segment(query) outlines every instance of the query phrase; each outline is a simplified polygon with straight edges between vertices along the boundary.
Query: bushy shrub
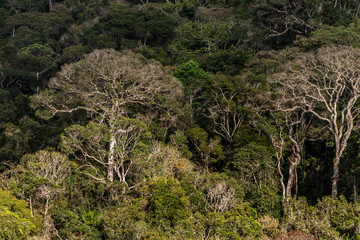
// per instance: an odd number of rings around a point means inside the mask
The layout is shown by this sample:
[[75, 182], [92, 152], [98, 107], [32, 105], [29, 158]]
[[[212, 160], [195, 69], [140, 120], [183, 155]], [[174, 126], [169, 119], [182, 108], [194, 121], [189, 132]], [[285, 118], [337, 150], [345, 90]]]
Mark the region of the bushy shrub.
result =
[[319, 238], [328, 239], [341, 239], [341, 236], [345, 236], [355, 238], [359, 237], [360, 221], [359, 215], [360, 209], [358, 205], [346, 201], [345, 197], [341, 196], [336, 200], [329, 197], [325, 197], [318, 202], [315, 206], [309, 206], [304, 198], [301, 198], [297, 200], [292, 199], [284, 206], [285, 213], [282, 225], [283, 231], [289, 231], [294, 229], [302, 231], [306, 233], [310, 233]]
[[40, 216], [36, 214], [32, 214], [27, 203], [23, 200], [20, 200], [14, 197], [11, 192], [0, 189], [0, 239], [27, 239], [31, 236], [38, 234], [42, 228], [41, 220]]

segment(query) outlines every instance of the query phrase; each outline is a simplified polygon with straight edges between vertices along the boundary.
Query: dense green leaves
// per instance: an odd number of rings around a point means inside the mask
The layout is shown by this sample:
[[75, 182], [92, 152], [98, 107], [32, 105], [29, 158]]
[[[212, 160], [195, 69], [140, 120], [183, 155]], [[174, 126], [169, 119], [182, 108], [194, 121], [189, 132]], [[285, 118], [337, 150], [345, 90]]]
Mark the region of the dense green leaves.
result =
[[20, 200], [14, 197], [10, 191], [0, 190], [0, 237], [4, 239], [27, 239], [32, 236], [37, 234], [41, 231], [42, 227], [41, 220], [40, 216], [31, 212], [27, 204], [24, 200]]
[[118, 4], [112, 6], [110, 12], [99, 20], [99, 21], [92, 29], [88, 29], [83, 39], [84, 43], [94, 48], [107, 48], [112, 47], [119, 49], [133, 48], [137, 46], [139, 42], [143, 45], [158, 46], [166, 44], [173, 36], [174, 32], [173, 30], [176, 23], [172, 18], [155, 8], [145, 8], [141, 10]]
[[[0, 0], [0, 186], [9, 191], [0, 190], [0, 238], [15, 239], [281, 239], [297, 234], [316, 239], [359, 238], [359, 153], [358, 102], [348, 101], [350, 95], [358, 96], [358, 57], [350, 58], [358, 52], [359, 4], [356, 0], [327, 1], [293, 0], [203, 0], [168, 1], [158, 0], [130, 0], [121, 2], [102, 0]], [[336, 138], [329, 129], [353, 129], [345, 143], [338, 175], [331, 176]], [[308, 111], [317, 111], [319, 116], [333, 106], [342, 107], [351, 105], [356, 112], [330, 111], [325, 117], [335, 113], [334, 120], [354, 119], [353, 125], [330, 124]], [[331, 91], [331, 79], [343, 80], [345, 75], [347, 83], [337, 95]], [[329, 199], [332, 179], [339, 179], [339, 199]], [[318, 105], [322, 98], [315, 93], [327, 92], [326, 99], [341, 98], [329, 104]], [[312, 104], [304, 101], [306, 93], [313, 100]], [[303, 68], [312, 64], [311, 72]], [[319, 72], [331, 66], [331, 71]], [[304, 77], [310, 81], [302, 85]]]

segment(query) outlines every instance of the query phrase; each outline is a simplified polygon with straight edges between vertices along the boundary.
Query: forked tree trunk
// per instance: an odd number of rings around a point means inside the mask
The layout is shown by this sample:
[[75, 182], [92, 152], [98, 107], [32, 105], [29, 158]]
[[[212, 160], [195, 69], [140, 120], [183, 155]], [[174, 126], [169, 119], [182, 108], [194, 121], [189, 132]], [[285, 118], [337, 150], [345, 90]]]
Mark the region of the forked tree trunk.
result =
[[[292, 143], [292, 150], [294, 157], [293, 161], [289, 160], [290, 165], [289, 170], [289, 175], [287, 184], [286, 189], [286, 199], [290, 199], [292, 195], [292, 187], [294, 186], [294, 182], [298, 180], [296, 180], [297, 172], [297, 167], [300, 163], [301, 159], [301, 152], [303, 151], [303, 147], [304, 139], [300, 140], [299, 137], [295, 137], [294, 134], [293, 124], [295, 124], [295, 123], [291, 124], [287, 121], [287, 123], [289, 126], [289, 138]], [[303, 115], [302, 115], [300, 120], [296, 121], [296, 123], [297, 124], [302, 124], [303, 119]]]
[[288, 180], [287, 182], [285, 195], [287, 200], [291, 198], [292, 194], [292, 187], [293, 187], [296, 180], [296, 175], [297, 167], [300, 162], [300, 159], [295, 159], [295, 161], [294, 162], [290, 161], [289, 174]]

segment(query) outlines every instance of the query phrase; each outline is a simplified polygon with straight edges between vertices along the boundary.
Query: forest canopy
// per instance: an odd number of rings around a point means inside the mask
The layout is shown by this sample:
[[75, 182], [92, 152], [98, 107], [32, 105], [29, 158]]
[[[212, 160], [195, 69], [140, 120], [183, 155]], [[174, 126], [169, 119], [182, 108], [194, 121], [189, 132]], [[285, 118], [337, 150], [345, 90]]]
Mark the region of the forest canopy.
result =
[[359, 122], [360, 100], [360, 3], [354, 0], [309, 1], [299, 0], [187, 0], [173, 1], [151, 0], [25, 0], [0, 0], [0, 238], [9, 239], [298, 239], [360, 239], [360, 210], [358, 190], [360, 186]]

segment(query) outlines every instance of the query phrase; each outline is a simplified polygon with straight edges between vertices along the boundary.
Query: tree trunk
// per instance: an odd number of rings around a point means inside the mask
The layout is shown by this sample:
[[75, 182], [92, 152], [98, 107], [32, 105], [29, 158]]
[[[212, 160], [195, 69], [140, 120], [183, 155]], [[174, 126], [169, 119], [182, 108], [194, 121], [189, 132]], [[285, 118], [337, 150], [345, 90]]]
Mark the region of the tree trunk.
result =
[[53, 0], [49, 0], [49, 13], [52, 9], [53, 5]]
[[281, 158], [278, 158], [277, 161], [277, 166], [280, 177], [280, 181], [282, 189], [282, 194], [283, 198], [282, 201], [285, 202], [287, 200], [286, 195], [286, 188], [284, 182], [284, 177], [281, 170]]
[[334, 160], [334, 166], [332, 180], [332, 198], [335, 200], [337, 196], [338, 192], [337, 185], [339, 177], [339, 172], [340, 158], [338, 157], [337, 156]]
[[290, 160], [289, 175], [286, 188], [286, 194], [285, 192], [286, 198], [287, 200], [291, 198], [292, 194], [292, 187], [294, 186], [295, 178], [296, 180], [296, 175], [297, 167], [300, 161], [297, 159], [296, 158], [295, 162], [291, 162]]
[[[336, 199], [338, 192], [337, 184], [338, 182], [339, 176], [339, 172], [340, 158], [342, 151], [345, 147], [341, 145], [341, 141], [339, 137], [339, 131], [335, 122], [333, 125], [333, 131], [335, 139], [335, 157], [333, 160], [333, 167], [332, 186], [332, 199]], [[346, 135], [345, 136], [342, 140], [343, 140], [343, 142]]]
[[39, 93], [39, 73], [37, 70], [36, 75], [36, 91], [38, 95]]
[[107, 170], [107, 177], [110, 182], [113, 182], [114, 178], [114, 150], [116, 142], [115, 136], [113, 135], [112, 134], [110, 138], [109, 149], [108, 163]]

